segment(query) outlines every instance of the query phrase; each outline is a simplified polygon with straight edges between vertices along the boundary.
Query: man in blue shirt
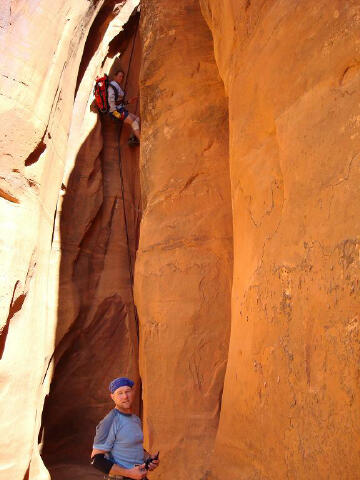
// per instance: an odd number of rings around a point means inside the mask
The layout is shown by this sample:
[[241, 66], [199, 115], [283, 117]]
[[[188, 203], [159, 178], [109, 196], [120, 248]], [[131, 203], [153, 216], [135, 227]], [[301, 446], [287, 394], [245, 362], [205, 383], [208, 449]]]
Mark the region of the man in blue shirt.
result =
[[[144, 461], [151, 457], [143, 448], [143, 435], [140, 418], [131, 413], [131, 408], [134, 398], [133, 381], [125, 377], [120, 377], [111, 382], [109, 388], [111, 395], [110, 395], [115, 404], [115, 408], [97, 425], [91, 457], [91, 463], [97, 468], [110, 476], [113, 476], [141, 480], [145, 478], [147, 473]], [[148, 470], [154, 470], [159, 464], [159, 460], [154, 458], [149, 464]]]

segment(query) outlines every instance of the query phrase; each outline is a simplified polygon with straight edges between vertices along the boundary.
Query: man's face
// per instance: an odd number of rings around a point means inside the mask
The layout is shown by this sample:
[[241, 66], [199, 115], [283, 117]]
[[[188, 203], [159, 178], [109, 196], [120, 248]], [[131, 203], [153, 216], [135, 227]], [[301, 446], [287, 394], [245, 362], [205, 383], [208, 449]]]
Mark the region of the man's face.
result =
[[124, 73], [123, 72], [119, 72], [114, 78], [116, 82], [120, 84], [122, 81], [124, 77]]
[[133, 402], [134, 396], [134, 391], [131, 387], [127, 386], [122, 386], [124, 387], [119, 387], [111, 396], [117, 408], [118, 407], [124, 409], [129, 409], [131, 406]]

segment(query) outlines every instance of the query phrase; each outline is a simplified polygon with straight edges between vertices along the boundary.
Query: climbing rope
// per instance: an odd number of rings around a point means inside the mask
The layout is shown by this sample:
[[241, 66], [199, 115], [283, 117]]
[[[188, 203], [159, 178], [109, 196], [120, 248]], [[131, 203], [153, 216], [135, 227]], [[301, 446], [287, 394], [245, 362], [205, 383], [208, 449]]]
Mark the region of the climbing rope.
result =
[[[126, 78], [125, 80], [124, 91], [126, 94], [126, 90], [129, 76], [130, 72], [130, 67], [132, 62], [134, 51], [135, 44], [137, 36], [139, 25], [140, 16], [138, 16], [135, 32], [135, 34], [133, 40], [131, 52], [129, 62]], [[136, 114], [138, 104], [138, 100], [137, 98], [136, 108], [135, 112]]]
[[[125, 228], [127, 245], [129, 268], [129, 273], [131, 292], [132, 300], [134, 311], [134, 317], [136, 326], [137, 334], [138, 342], [139, 340], [139, 322], [137, 312], [135, 305], [134, 297], [133, 284], [134, 282], [133, 273], [130, 244], [129, 240], [128, 225], [126, 214], [125, 201], [124, 184], [122, 168], [121, 149], [120, 141], [122, 132], [123, 123], [122, 122], [119, 129], [118, 140], [119, 164], [120, 178], [122, 197], [123, 211]], [[138, 18], [133, 41], [129, 62], [126, 77], [124, 88], [124, 92], [126, 93], [126, 89], [130, 72], [134, 51], [135, 44], [138, 31], [139, 23], [139, 18]], [[136, 112], [137, 110], [137, 103], [136, 105]]]

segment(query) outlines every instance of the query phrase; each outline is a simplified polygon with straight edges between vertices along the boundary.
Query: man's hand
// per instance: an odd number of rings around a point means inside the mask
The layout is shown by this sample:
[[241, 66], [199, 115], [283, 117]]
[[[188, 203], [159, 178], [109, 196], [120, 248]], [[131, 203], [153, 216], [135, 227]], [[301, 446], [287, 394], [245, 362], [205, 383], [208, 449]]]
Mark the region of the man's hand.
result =
[[151, 455], [151, 454], [145, 450], [144, 450], [145, 458], [145, 468], [150, 471], [155, 470], [159, 465], [159, 450], [155, 455]]
[[128, 100], [129, 105], [130, 104], [131, 104], [135, 103], [138, 99], [138, 97], [136, 96], [131, 98]]
[[126, 470], [126, 476], [135, 480], [141, 480], [145, 478], [146, 476], [145, 464], [142, 464]]
[[146, 475], [145, 464], [134, 466], [134, 467], [130, 469], [122, 467], [116, 464], [114, 464], [109, 473], [109, 477], [115, 476], [121, 476], [129, 478], [136, 480], [141, 480], [146, 477]]
[[150, 471], [155, 470], [159, 465], [160, 461], [159, 459], [155, 459], [153, 460], [152, 460], [148, 467], [149, 472]]

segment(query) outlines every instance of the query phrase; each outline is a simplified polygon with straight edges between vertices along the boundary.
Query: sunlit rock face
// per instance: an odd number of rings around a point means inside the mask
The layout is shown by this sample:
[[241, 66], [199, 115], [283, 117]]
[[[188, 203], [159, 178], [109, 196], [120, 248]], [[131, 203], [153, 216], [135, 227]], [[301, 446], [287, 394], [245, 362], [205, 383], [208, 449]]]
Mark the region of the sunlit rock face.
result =
[[[88, 464], [95, 425], [112, 406], [106, 387], [113, 377], [126, 374], [138, 381], [135, 411], [143, 417], [146, 449], [160, 451], [161, 465], [151, 479], [203, 480], [356, 479], [359, 468], [359, 253], [359, 106], [360, 8], [357, 1], [209, 0], [143, 0], [139, 24], [138, 1], [6, 0], [1, 5], [0, 144], [0, 359], [0, 477], [24, 480], [52, 478], [58, 480], [100, 477]], [[129, 108], [142, 116], [141, 148], [132, 149], [126, 144], [130, 131], [105, 117], [100, 118], [91, 107], [94, 79], [99, 73], [125, 70], [128, 97], [141, 93], [140, 101]]]
[[162, 466], [156, 478], [163, 479], [173, 476], [177, 478], [196, 479], [205, 478], [213, 448], [218, 423], [229, 336], [232, 253], [232, 229], [228, 156], [228, 122], [227, 101], [214, 59], [212, 38], [196, 1], [169, 2], [156, 0], [143, 3], [141, 30], [144, 44], [141, 77], [142, 127], [141, 174], [142, 199], [144, 208], [135, 271], [135, 298], [140, 320], [140, 370], [143, 382], [144, 428], [150, 448], [161, 451]]
[[359, 196], [359, 54], [360, 10], [358, 1], [322, 1], [223, 1], [201, 0], [202, 8], [213, 34], [216, 60], [229, 97], [230, 163], [234, 228], [234, 277], [232, 301], [232, 325], [228, 363], [213, 472], [215, 478], [260, 479], [301, 479], [356, 478], [359, 467], [357, 419], [360, 413], [359, 394]]
[[141, 179], [142, 199], [144, 208], [135, 271], [135, 298], [140, 320], [140, 370], [143, 382], [144, 424], [146, 437], [152, 449], [161, 451], [162, 465], [157, 478], [173, 477], [192, 479], [204, 478], [210, 460], [218, 423], [229, 336], [232, 253], [232, 230], [228, 157], [228, 122], [227, 101], [214, 59], [212, 39], [197, 2], [190, 0], [179, 2], [145, 1], [142, 11], [143, 56], [141, 78], [142, 126]]

